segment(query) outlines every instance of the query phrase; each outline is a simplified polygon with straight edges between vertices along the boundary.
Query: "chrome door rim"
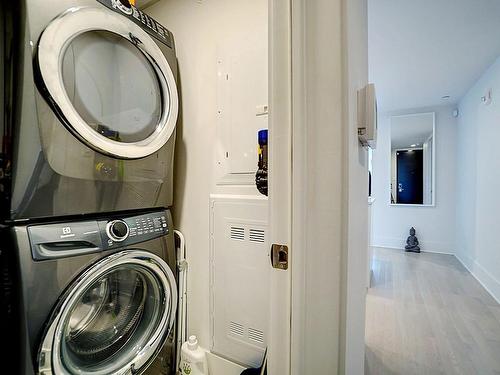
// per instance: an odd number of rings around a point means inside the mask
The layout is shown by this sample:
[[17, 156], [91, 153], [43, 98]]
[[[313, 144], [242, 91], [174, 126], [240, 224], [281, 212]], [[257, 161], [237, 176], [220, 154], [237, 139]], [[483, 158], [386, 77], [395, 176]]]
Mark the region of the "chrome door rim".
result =
[[[71, 132], [86, 144], [97, 151], [124, 159], [142, 158], [152, 154], [160, 149], [169, 139], [174, 132], [178, 114], [178, 99], [177, 88], [173, 72], [164, 55], [154, 40], [140, 27], [123, 16], [105, 8], [91, 7], [75, 7], [69, 9], [51, 22], [44, 30], [39, 40], [37, 51], [38, 69], [50, 104], [54, 107], [56, 113]], [[74, 107], [65, 89], [62, 78], [62, 58], [67, 47], [74, 38], [83, 33], [90, 31], [109, 31], [126, 39], [135, 45], [147, 59], [156, 73], [162, 92], [169, 95], [162, 94], [162, 114], [154, 132], [146, 138], [136, 142], [124, 143], [109, 139], [95, 132], [86, 122]]]
[[[71, 287], [68, 294], [57, 308], [49, 325], [41, 345], [38, 360], [38, 373], [46, 375], [71, 374], [65, 369], [60, 353], [61, 342], [64, 330], [64, 323], [73, 306], [87, 289], [97, 280], [111, 270], [121, 265], [137, 265], [148, 269], [157, 277], [165, 291], [165, 298], [169, 299], [166, 304], [167, 309], [163, 313], [158, 324], [142, 349], [122, 367], [116, 370], [113, 374], [120, 375], [131, 373], [131, 369], [139, 370], [152, 361], [163, 345], [174, 324], [177, 306], [177, 287], [173, 273], [164, 260], [154, 254], [140, 250], [127, 250], [107, 257], [98, 262], [80, 276]], [[82, 372], [82, 374], [93, 374], [96, 372]]]

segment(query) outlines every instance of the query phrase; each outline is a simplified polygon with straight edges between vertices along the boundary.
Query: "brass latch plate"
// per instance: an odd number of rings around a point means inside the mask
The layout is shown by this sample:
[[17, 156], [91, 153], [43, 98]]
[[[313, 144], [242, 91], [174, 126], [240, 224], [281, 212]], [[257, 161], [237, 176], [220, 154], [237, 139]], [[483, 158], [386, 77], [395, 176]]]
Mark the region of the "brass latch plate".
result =
[[288, 268], [288, 250], [289, 252], [288, 246], [280, 244], [273, 244], [271, 250], [271, 260], [273, 268], [285, 270], [289, 269]]

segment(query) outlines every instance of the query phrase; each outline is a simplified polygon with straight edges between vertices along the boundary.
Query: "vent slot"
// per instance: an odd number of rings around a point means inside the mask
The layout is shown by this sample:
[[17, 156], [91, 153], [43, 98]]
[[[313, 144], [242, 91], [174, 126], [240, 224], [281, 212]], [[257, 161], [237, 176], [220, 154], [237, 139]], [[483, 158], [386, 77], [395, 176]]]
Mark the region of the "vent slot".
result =
[[265, 231], [261, 229], [250, 229], [250, 232], [249, 237], [250, 241], [255, 242], [264, 243], [265, 241]]
[[264, 333], [263, 331], [251, 328], [249, 328], [248, 331], [248, 337], [249, 339], [260, 343], [264, 343]]
[[234, 335], [243, 336], [244, 332], [244, 328], [242, 324], [232, 321], [230, 321], [229, 326], [229, 332]]
[[235, 227], [231, 226], [230, 233], [230, 237], [231, 239], [240, 240], [244, 240], [245, 235], [245, 231], [244, 228], [240, 227]]

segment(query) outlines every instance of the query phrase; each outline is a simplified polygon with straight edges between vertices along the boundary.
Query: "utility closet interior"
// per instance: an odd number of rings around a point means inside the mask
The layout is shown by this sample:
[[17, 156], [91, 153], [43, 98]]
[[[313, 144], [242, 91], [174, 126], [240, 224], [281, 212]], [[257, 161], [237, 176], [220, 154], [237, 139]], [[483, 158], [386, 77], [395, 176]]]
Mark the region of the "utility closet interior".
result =
[[268, 298], [269, 267], [268, 254], [268, 199], [255, 188], [255, 174], [258, 162], [257, 137], [258, 130], [267, 129], [268, 113], [268, 0], [230, 1], [226, 0], [204, 1], [167, 0], [158, 2], [144, 10], [152, 17], [167, 26], [175, 37], [177, 58], [179, 67], [179, 91], [182, 104], [178, 123], [175, 162], [173, 217], [176, 227], [185, 235], [188, 265], [188, 334], [196, 334], [201, 345], [213, 354], [208, 356], [209, 373], [222, 373], [218, 366], [235, 367], [234, 374], [239, 374], [242, 368], [235, 363], [259, 368], [267, 344], [269, 303]]

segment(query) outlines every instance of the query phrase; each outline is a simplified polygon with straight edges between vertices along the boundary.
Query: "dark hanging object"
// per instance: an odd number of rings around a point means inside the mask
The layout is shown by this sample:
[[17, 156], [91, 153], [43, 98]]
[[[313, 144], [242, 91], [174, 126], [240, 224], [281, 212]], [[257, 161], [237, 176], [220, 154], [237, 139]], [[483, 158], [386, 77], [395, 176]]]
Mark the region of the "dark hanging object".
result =
[[268, 129], [258, 131], [258, 141], [259, 145], [258, 158], [259, 156], [258, 164], [258, 168], [255, 179], [257, 188], [260, 193], [267, 196], [268, 194]]
[[416, 236], [416, 232], [415, 228], [412, 227], [410, 230], [410, 235], [407, 239], [407, 244], [405, 247], [405, 251], [407, 252], [411, 252], [420, 253], [420, 250], [418, 238]]

